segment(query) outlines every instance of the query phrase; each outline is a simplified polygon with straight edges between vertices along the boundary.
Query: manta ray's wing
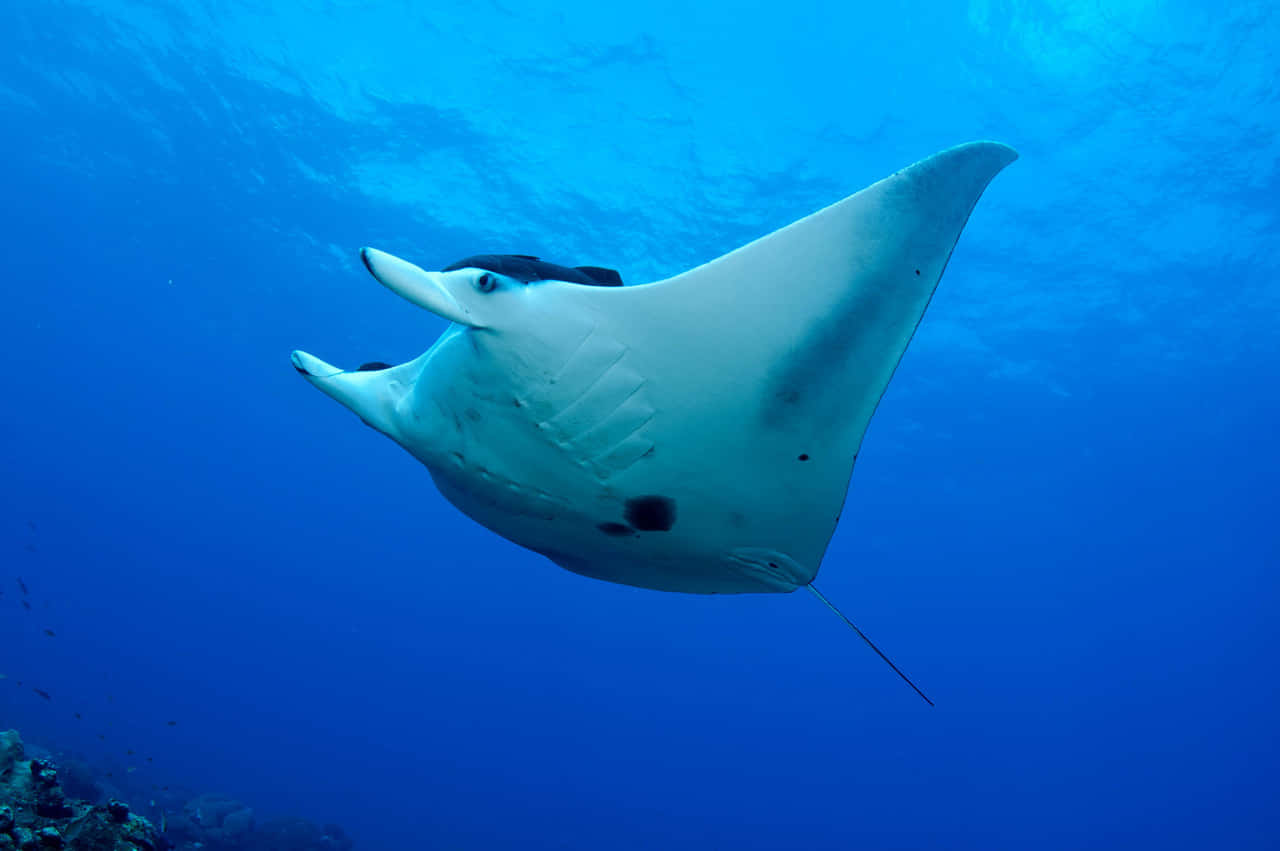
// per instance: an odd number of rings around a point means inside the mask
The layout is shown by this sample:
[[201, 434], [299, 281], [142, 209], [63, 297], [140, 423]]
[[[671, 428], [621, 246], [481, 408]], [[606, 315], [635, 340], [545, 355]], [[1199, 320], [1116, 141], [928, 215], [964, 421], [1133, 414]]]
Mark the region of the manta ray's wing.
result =
[[681, 531], [747, 565], [779, 570], [781, 585], [797, 586], [813, 579], [837, 521], [859, 447], [873, 413], [928, 304], [968, 216], [990, 180], [1017, 156], [1011, 147], [979, 141], [939, 153], [814, 214], [688, 272], [653, 284], [618, 288], [566, 287], [564, 297], [595, 316], [598, 329], [626, 348], [621, 362], [643, 379], [645, 396], [654, 413], [644, 426], [644, 438], [653, 445], [648, 457], [614, 473], [610, 484], [625, 494], [662, 494], [679, 504]]

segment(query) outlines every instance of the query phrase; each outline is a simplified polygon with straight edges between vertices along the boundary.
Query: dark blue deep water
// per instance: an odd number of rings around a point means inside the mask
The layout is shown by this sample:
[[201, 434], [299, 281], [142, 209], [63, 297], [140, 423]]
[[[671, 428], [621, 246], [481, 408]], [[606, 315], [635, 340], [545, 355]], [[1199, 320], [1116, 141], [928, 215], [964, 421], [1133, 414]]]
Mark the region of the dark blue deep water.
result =
[[[1280, 14], [1273, 3], [1040, 2], [770, 3], [433, 3], [11, 0], [0, 11], [0, 166], [3, 170], [0, 468], [0, 724], [49, 749], [79, 754], [144, 809], [155, 785], [235, 796], [258, 812], [342, 823], [361, 849], [1275, 848], [1279, 843], [1280, 460], [1274, 446], [1280, 422]], [[369, 243], [434, 268], [472, 252], [511, 251], [616, 267], [632, 282], [658, 279], [714, 257], [947, 146], [984, 137], [1015, 145], [1022, 155], [983, 196], [865, 441], [842, 522], [822, 567], [821, 585], [938, 703], [931, 710], [808, 594], [701, 598], [624, 588], [574, 576], [482, 529], [444, 502], [420, 464], [296, 376], [287, 356], [300, 347], [340, 364], [406, 360], [428, 348], [444, 323], [381, 289], [361, 268], [356, 250]]]

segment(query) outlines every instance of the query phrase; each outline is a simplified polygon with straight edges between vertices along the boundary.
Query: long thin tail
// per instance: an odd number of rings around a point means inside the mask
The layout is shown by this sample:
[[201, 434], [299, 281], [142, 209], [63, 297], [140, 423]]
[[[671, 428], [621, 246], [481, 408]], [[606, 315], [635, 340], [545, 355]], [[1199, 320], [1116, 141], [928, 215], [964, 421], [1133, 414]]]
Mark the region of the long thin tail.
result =
[[839, 617], [882, 659], [923, 699], [931, 706], [935, 705], [874, 643], [846, 616], [819, 591], [811, 582], [806, 586], [811, 593]]

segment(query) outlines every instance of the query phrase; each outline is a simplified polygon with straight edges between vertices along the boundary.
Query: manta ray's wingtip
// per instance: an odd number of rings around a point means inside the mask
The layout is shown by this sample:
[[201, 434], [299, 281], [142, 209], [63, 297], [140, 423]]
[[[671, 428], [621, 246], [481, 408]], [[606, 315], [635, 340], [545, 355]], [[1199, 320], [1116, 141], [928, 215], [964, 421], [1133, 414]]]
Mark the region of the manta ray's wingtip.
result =
[[877, 186], [900, 188], [907, 203], [905, 209], [910, 209], [920, 222], [932, 223], [949, 253], [975, 204], [992, 179], [1019, 157], [1018, 152], [1009, 145], [991, 140], [981, 140], [960, 144], [927, 157], [895, 173]]
[[926, 158], [925, 162], [938, 159], [953, 160], [958, 159], [987, 161], [1001, 169], [1020, 157], [1018, 151], [1010, 145], [994, 140], [985, 139], [965, 142], [943, 150], [930, 157]]
[[994, 150], [999, 152], [1005, 160], [1005, 166], [1020, 158], [1019, 152], [1013, 147], [1007, 144], [992, 140], [985, 140], [984, 143], [992, 147]]
[[1001, 169], [1019, 158], [1019, 152], [1010, 145], [994, 140], [978, 140], [959, 145], [942, 153], [947, 154], [955, 154], [963, 152], [973, 155], [979, 155], [992, 159]]

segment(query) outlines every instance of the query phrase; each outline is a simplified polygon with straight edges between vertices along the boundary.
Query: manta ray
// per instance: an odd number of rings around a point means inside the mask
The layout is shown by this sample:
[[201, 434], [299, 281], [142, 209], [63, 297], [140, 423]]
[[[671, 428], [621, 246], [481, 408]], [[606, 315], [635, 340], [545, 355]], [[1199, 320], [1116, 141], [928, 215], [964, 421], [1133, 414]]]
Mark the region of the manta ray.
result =
[[697, 594], [781, 592], [807, 587], [891, 664], [881, 651], [812, 585], [838, 521], [865, 431], [931, 299], [961, 231], [988, 182], [1018, 155], [995, 142], [973, 142], [938, 153], [817, 212], [693, 269], [656, 282], [627, 286], [611, 268], [561, 266], [530, 255], [477, 255], [433, 272], [376, 249], [362, 248], [361, 259], [376, 281], [451, 324], [424, 354], [400, 366], [374, 362], [346, 371], [298, 350], [291, 363], [307, 380], [420, 460], [447, 501], [487, 528], [577, 574], [631, 586]]

